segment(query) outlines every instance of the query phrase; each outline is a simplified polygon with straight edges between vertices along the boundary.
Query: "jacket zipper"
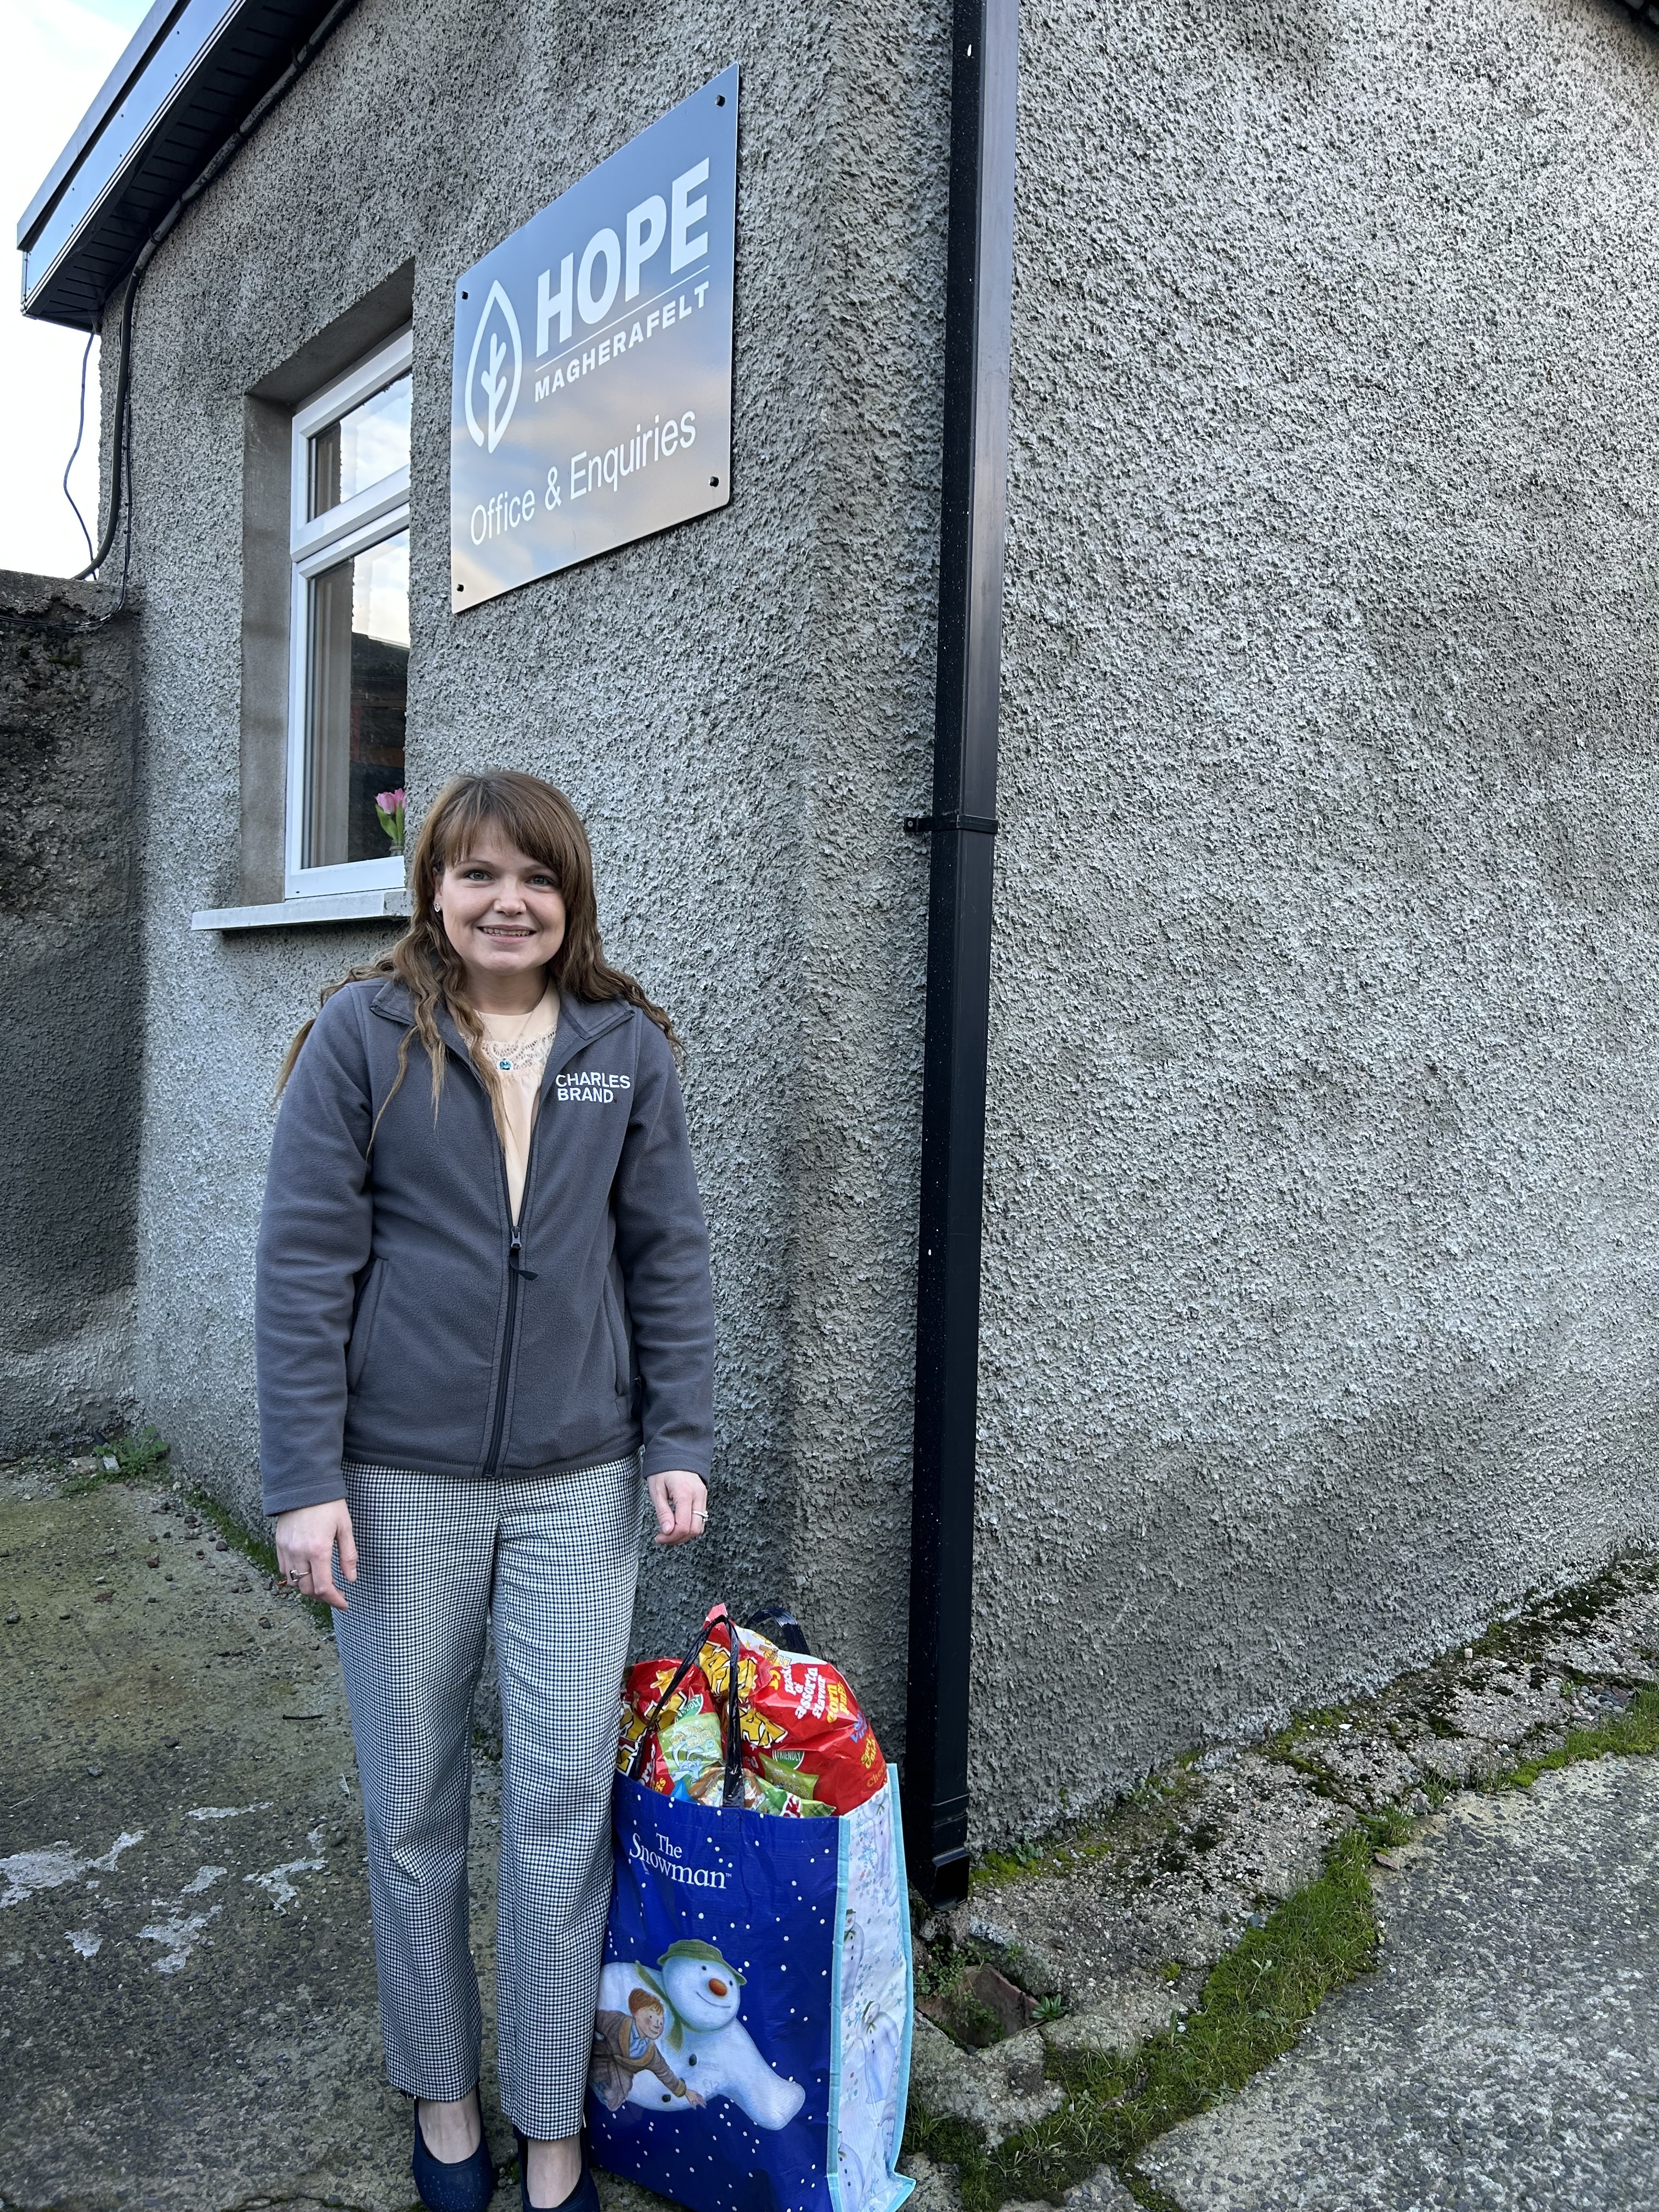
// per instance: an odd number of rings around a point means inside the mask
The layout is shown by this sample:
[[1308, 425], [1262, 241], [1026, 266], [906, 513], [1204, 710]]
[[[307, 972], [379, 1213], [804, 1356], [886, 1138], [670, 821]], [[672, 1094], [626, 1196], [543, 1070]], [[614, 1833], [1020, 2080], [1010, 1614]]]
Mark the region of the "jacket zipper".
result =
[[[495, 1417], [489, 1428], [489, 1450], [484, 1455], [484, 1474], [501, 1474], [495, 1461], [502, 1446], [502, 1429], [507, 1426], [507, 1386], [514, 1370], [514, 1328], [518, 1322], [518, 1285], [535, 1282], [535, 1267], [519, 1267], [525, 1251], [525, 1214], [520, 1213], [514, 1226], [514, 1239], [507, 1247], [507, 1328], [502, 1328], [502, 1370], [495, 1380]], [[531, 1170], [535, 1164], [535, 1141], [542, 1132], [542, 1120], [538, 1114], [528, 1153], [525, 1157], [525, 1197], [531, 1195]], [[502, 1194], [511, 1215], [514, 1194], [507, 1187], [507, 1161], [502, 1160]]]
[[[536, 1280], [536, 1272], [521, 1267], [523, 1211], [522, 1205], [520, 1222], [512, 1224], [507, 1258], [508, 1278], [507, 1296], [501, 1362], [490, 1437], [484, 1460], [485, 1474], [492, 1476], [500, 1473], [497, 1461], [501, 1450], [507, 1415], [509, 1385], [514, 1355], [514, 1340], [520, 1282]], [[526, 1164], [524, 1203], [527, 1205], [532, 1186], [533, 1166], [541, 1126], [538, 1114]], [[502, 1194], [511, 1218], [511, 1194], [507, 1182], [505, 1159], [497, 1139], [496, 1148]]]
[[513, 1354], [513, 1344], [518, 1297], [518, 1273], [512, 1256], [521, 1249], [516, 1230], [510, 1249], [507, 1311], [501, 1365], [491, 1434], [485, 1456], [485, 1473], [492, 1476], [498, 1472], [496, 1462], [500, 1450], [506, 1414], [507, 1395]]
[[[522, 1211], [520, 1223], [512, 1224], [507, 1261], [509, 1277], [501, 1364], [489, 1440], [484, 1459], [485, 1474], [493, 1477], [500, 1472], [496, 1462], [501, 1450], [507, 1415], [509, 1379], [513, 1364], [520, 1281], [535, 1281], [536, 1272], [520, 1267]], [[536, 1150], [543, 1126], [538, 1112], [526, 1164], [525, 1200], [526, 1205], [532, 1189]], [[497, 1139], [496, 1148], [502, 1193], [511, 1220], [511, 1200], [505, 1161]], [[477, 1070], [467, 1059], [468, 1071], [478, 1080]], [[599, 1041], [597, 1036], [585, 1041], [587, 1047]], [[597, 1034], [603, 1036], [614, 1022]]]

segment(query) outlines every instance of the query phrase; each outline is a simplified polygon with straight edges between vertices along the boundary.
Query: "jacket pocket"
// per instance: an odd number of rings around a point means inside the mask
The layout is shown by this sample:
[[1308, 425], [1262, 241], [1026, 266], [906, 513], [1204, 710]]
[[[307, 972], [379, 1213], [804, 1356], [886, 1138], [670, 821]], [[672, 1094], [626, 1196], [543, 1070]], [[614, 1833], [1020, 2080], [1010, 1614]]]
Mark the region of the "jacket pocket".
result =
[[372, 1263], [358, 1304], [347, 1354], [346, 1381], [349, 1390], [355, 1389], [361, 1380], [367, 1360], [374, 1321], [386, 1276], [386, 1261], [377, 1258]]
[[604, 1303], [613, 1350], [616, 1393], [620, 1397], [629, 1397], [632, 1388], [632, 1370], [631, 1352], [621, 1294], [617, 1283], [614, 1264], [607, 1270], [605, 1281]]

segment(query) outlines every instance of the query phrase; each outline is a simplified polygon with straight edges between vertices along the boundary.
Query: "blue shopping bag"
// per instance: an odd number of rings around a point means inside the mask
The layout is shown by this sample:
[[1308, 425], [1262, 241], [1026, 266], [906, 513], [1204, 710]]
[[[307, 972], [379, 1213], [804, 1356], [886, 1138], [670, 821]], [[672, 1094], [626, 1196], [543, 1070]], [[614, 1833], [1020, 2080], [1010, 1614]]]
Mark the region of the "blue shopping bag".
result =
[[591, 2148], [598, 2163], [697, 2212], [896, 2212], [914, 2185], [897, 2172], [909, 2062], [913, 1992], [907, 1893], [896, 1779], [850, 1814], [802, 1820], [743, 1809], [740, 1730], [734, 1713], [726, 1732], [724, 1806], [671, 1799], [623, 1774], [617, 1777], [613, 1809], [615, 1886], [606, 1936], [586, 2111]]

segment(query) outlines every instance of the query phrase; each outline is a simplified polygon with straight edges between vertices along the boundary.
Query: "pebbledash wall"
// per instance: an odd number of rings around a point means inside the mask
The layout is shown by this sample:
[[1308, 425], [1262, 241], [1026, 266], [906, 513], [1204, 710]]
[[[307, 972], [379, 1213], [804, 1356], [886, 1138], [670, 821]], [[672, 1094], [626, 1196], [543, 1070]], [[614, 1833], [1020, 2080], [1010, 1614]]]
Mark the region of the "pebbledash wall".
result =
[[[1656, 1256], [1656, 461], [1638, 392], [1659, 319], [1659, 50], [1601, 0], [1482, 0], [1452, 14], [1417, 5], [1025, 4], [1023, 35], [1009, 566], [988, 1145], [974, 1711], [975, 1837], [989, 1841], [1097, 1802], [1175, 1751], [1372, 1680], [1467, 1631], [1506, 1599], [1652, 1535]], [[714, 1248], [721, 1328], [714, 1530], [699, 1553], [647, 1566], [641, 1644], [678, 1642], [710, 1596], [792, 1596], [897, 1745], [902, 1720], [926, 853], [901, 828], [928, 799], [949, 61], [944, 8], [544, 10], [521, 0], [365, 0], [160, 252], [138, 295], [134, 375], [135, 586], [143, 600], [141, 799], [146, 1012], [136, 1389], [193, 1475], [254, 1509], [250, 1267], [277, 1060], [321, 984], [389, 940], [386, 926], [192, 933], [191, 913], [272, 894], [252, 581], [270, 560], [244, 502], [288, 407], [413, 307], [415, 368], [410, 786], [416, 812], [451, 769], [508, 762], [554, 776], [589, 817], [611, 947], [675, 1012]], [[733, 504], [720, 514], [452, 618], [446, 546], [451, 283], [459, 270], [731, 58], [744, 63]]]
[[40, 1443], [118, 1431], [132, 1419], [136, 1166], [139, 1135], [140, 948], [133, 925], [134, 613], [113, 587], [0, 572], [0, 1456]]
[[[285, 501], [283, 411], [413, 313], [414, 344], [409, 786], [415, 815], [456, 769], [513, 764], [552, 777], [583, 810], [597, 854], [607, 948], [670, 1009], [688, 1047], [686, 1088], [720, 1288], [720, 1443], [712, 1534], [698, 1555], [647, 1565], [641, 1644], [678, 1648], [712, 1600], [794, 1595], [820, 1637], [842, 1651], [891, 1737], [902, 1715], [907, 1608], [915, 1198], [927, 859], [902, 822], [926, 805], [930, 761], [948, 27], [887, 18], [823, 24], [788, 6], [547, 8], [534, 0], [363, 0], [160, 252], [137, 295], [133, 374], [134, 579], [143, 594], [145, 908], [150, 958], [140, 1227], [139, 1395], [192, 1474], [253, 1512], [258, 1498], [251, 1331], [254, 1239], [281, 1054], [323, 984], [392, 941], [392, 926], [192, 933], [191, 912], [280, 896], [280, 709], [264, 688], [265, 631], [285, 621]], [[453, 617], [448, 609], [448, 449], [453, 287], [459, 271], [734, 56], [744, 64], [738, 416], [731, 508]], [[275, 500], [245, 501], [245, 468], [274, 477]], [[243, 629], [254, 576], [270, 612]]]
[[1641, 241], [1659, 216], [1659, 43], [1620, 8], [1593, 0], [1359, 0], [1351, 7], [1157, 0], [1114, 9], [1033, 3], [1023, 39], [1010, 549], [989, 1138], [974, 1721], [975, 1800], [988, 1827], [1095, 1792], [1147, 1759], [1384, 1675], [1475, 1626], [1528, 1585], [1556, 1583], [1655, 1532], [1659, 1410], [1659, 464], [1649, 426], [1620, 391], [1659, 333], [1659, 284]]

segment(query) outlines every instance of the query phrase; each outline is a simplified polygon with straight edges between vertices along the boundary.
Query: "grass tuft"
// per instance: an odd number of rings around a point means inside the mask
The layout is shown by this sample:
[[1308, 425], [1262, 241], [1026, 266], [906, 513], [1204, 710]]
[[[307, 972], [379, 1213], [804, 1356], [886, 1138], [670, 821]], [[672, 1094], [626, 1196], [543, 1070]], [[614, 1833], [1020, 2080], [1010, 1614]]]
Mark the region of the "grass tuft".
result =
[[[171, 1447], [153, 1426], [133, 1433], [123, 1435], [96, 1449], [99, 1465], [91, 1472], [73, 1477], [64, 1485], [63, 1495], [77, 1498], [109, 1483], [153, 1480], [164, 1471]], [[112, 1469], [101, 1464], [106, 1456], [113, 1457], [118, 1464]]]

